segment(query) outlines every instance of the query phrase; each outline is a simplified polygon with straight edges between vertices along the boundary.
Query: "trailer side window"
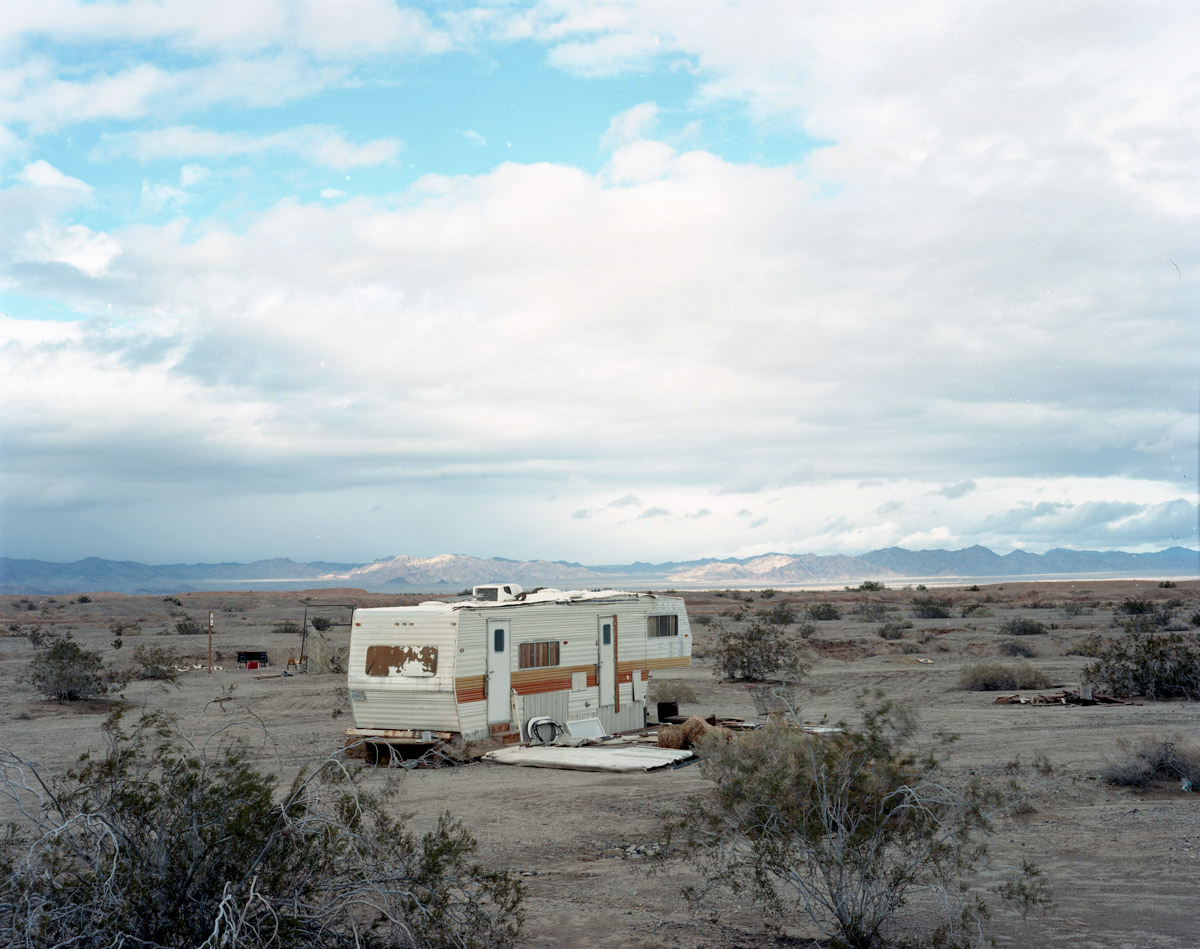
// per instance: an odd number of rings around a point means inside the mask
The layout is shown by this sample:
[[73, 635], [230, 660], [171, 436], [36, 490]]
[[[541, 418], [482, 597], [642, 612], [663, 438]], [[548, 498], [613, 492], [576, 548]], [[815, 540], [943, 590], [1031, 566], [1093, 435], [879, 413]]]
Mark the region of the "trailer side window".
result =
[[648, 626], [647, 635], [652, 638], [678, 636], [678, 615], [670, 615], [648, 616]]
[[550, 667], [560, 665], [558, 640], [542, 642], [520, 643], [519, 648], [519, 669]]
[[365, 667], [365, 674], [369, 676], [387, 677], [391, 675], [425, 677], [435, 676], [437, 671], [437, 646], [395, 646], [373, 645], [367, 647]]

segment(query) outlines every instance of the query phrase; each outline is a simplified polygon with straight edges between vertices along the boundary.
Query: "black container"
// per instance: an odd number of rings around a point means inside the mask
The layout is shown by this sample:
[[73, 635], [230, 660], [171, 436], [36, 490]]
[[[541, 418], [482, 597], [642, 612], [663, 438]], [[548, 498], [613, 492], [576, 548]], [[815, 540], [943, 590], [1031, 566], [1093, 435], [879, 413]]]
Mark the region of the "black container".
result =
[[657, 702], [657, 714], [659, 723], [666, 722], [669, 718], [679, 716], [678, 702]]

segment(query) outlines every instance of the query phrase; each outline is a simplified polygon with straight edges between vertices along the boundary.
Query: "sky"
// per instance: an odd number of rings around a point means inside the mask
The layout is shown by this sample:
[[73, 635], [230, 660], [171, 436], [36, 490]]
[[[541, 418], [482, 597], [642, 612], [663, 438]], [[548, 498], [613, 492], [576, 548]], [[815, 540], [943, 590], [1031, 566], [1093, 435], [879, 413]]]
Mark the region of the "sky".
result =
[[801, 0], [569, 0], [409, 3], [386, 0], [3, 0], [0, 54], [0, 555], [66, 562], [89, 556], [150, 562], [247, 561], [270, 557], [347, 562], [451, 553], [601, 564], [781, 553], [857, 554], [881, 547], [1146, 550], [1198, 545], [1200, 302], [1200, 4], [1068, 0], [805, 2]]

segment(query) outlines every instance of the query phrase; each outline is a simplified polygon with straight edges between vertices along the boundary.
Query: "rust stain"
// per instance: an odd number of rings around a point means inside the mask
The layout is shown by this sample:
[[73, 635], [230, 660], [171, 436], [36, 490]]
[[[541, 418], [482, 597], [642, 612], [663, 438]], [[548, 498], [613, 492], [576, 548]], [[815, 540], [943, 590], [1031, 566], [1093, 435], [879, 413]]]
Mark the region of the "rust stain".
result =
[[386, 677], [394, 672], [401, 675], [432, 676], [436, 674], [437, 664], [437, 648], [433, 646], [388, 646], [377, 645], [367, 647], [365, 673], [370, 676], [379, 676]]

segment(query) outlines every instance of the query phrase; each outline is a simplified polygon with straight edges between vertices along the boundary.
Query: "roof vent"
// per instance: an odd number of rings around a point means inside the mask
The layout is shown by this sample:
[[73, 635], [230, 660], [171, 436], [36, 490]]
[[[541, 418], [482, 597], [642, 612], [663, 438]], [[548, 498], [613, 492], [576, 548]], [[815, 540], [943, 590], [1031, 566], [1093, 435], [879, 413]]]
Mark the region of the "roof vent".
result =
[[473, 598], [479, 601], [490, 602], [505, 602], [524, 599], [524, 592], [521, 586], [514, 583], [494, 584], [481, 585], [473, 587]]

